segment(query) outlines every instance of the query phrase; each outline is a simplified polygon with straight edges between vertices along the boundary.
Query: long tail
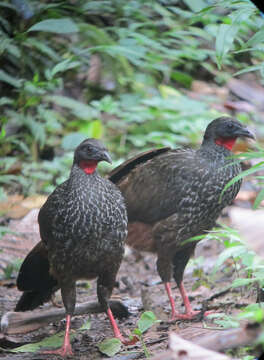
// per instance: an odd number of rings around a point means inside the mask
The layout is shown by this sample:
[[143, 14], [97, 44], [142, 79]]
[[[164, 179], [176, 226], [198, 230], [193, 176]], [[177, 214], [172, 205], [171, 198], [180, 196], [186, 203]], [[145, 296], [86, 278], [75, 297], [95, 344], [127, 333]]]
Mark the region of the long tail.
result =
[[27, 291], [23, 292], [23, 293], [15, 307], [15, 311], [19, 312], [20, 311], [24, 311], [33, 310], [44, 303], [49, 301], [50, 300], [51, 300], [52, 295], [54, 292], [51, 288], [50, 291], [41, 292], [35, 291]]
[[49, 271], [50, 269], [47, 252], [43, 243], [39, 242], [31, 251], [27, 256], [24, 261], [21, 267], [17, 280], [17, 286], [20, 291], [24, 291], [18, 302], [15, 308], [15, 311], [23, 311], [32, 310], [46, 302], [50, 300], [52, 295], [59, 287], [56, 279], [50, 275]]

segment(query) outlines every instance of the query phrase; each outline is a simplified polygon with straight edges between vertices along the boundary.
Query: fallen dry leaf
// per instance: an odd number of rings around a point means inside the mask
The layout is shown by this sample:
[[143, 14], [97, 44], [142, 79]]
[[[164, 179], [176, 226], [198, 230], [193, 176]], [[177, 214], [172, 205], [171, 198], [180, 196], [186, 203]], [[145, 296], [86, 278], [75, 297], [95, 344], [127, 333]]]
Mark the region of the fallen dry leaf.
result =
[[41, 195], [33, 195], [29, 197], [25, 198], [21, 195], [15, 194], [17, 195], [10, 195], [6, 201], [0, 203], [0, 214], [3, 215], [7, 216], [8, 218], [17, 219], [24, 217], [31, 210], [37, 208], [37, 209], [41, 207], [43, 205], [47, 198], [47, 196]]

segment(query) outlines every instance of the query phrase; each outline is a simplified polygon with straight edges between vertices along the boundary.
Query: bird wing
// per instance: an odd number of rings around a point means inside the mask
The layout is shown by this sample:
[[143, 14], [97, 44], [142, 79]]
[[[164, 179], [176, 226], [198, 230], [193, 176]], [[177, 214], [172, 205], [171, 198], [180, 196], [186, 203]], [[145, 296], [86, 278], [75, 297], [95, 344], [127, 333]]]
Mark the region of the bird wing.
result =
[[169, 147], [164, 147], [162, 148], [149, 150], [145, 152], [139, 154], [128, 160], [124, 162], [113, 170], [108, 174], [108, 179], [114, 183], [118, 185], [119, 182], [125, 177], [136, 167], [140, 164], [144, 163], [149, 160], [157, 156], [170, 150], [172, 149]]
[[57, 236], [57, 232], [59, 235], [64, 225], [63, 222], [64, 217], [62, 213], [65, 207], [64, 205], [65, 201], [65, 194], [67, 194], [68, 188], [68, 180], [58, 186], [48, 198], [44, 205], [40, 209], [38, 217], [38, 221], [39, 225], [41, 238], [43, 242], [47, 245], [51, 244], [55, 239], [53, 238]]
[[120, 166], [119, 169], [115, 169], [109, 177], [112, 181], [116, 181], [126, 201], [129, 222], [138, 221], [151, 224], [166, 218], [181, 210], [183, 197], [186, 197], [184, 207], [188, 206], [187, 202], [191, 200], [191, 189], [189, 185], [193, 183], [195, 176], [197, 176], [195, 168], [195, 152], [190, 149], [180, 149], [172, 150], [167, 149], [157, 153], [143, 154]]

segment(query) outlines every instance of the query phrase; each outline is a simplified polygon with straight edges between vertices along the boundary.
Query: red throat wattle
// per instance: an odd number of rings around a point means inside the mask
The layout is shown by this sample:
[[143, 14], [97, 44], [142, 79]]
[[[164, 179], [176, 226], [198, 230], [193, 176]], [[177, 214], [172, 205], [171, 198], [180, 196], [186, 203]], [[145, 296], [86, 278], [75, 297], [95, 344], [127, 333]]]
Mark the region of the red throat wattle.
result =
[[98, 162], [99, 161], [94, 160], [91, 160], [87, 161], [81, 161], [79, 165], [82, 170], [87, 174], [93, 174], [96, 169]]
[[235, 143], [236, 139], [237, 138], [219, 138], [215, 140], [215, 143], [218, 145], [222, 146], [231, 151]]

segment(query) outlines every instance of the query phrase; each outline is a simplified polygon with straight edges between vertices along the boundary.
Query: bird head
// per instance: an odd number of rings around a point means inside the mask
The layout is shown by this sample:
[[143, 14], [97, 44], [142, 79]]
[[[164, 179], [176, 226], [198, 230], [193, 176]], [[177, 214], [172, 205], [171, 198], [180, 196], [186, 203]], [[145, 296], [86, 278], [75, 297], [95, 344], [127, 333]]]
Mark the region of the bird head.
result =
[[108, 152], [103, 143], [98, 140], [93, 138], [90, 138], [83, 141], [76, 149], [74, 155], [74, 163], [76, 164], [88, 174], [92, 174], [95, 170], [99, 161], [104, 161], [112, 163], [111, 157]]
[[207, 127], [205, 132], [204, 137], [203, 143], [207, 143], [212, 141], [216, 144], [224, 147], [230, 151], [234, 145], [237, 138], [248, 138], [255, 139], [255, 137], [252, 132], [251, 132], [237, 120], [229, 117], [219, 117], [211, 122]]

